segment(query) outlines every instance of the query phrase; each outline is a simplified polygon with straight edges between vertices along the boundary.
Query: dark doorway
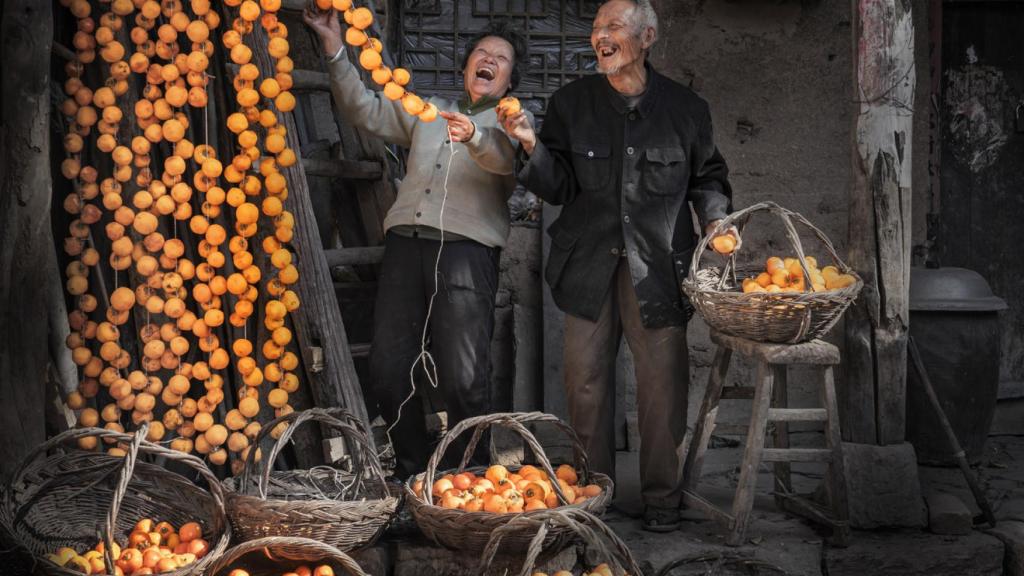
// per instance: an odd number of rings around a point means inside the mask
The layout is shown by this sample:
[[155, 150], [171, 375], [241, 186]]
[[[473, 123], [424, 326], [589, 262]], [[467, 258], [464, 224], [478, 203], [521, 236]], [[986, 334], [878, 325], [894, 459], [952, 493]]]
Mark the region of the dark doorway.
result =
[[1002, 313], [1002, 363], [999, 374], [1004, 389], [1024, 389], [1024, 321], [1024, 178], [1024, 38], [1024, 1], [982, 2], [943, 2], [941, 109], [941, 185], [937, 253], [940, 265], [964, 267], [977, 271], [989, 282], [994, 292], [1008, 302], [1009, 310]]

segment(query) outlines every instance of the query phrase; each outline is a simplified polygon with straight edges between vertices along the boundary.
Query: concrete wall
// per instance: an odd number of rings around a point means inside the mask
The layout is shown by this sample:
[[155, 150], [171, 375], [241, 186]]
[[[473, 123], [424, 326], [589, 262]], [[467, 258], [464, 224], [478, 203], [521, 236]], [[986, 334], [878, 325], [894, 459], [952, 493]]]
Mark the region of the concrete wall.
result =
[[[717, 143], [730, 165], [736, 209], [769, 199], [799, 212], [826, 233], [843, 257], [848, 234], [847, 209], [851, 180], [850, 139], [853, 90], [851, 4], [835, 0], [662, 0], [657, 3], [662, 34], [651, 55], [654, 66], [673, 79], [689, 84], [712, 105]], [[913, 236], [915, 245], [924, 241], [924, 216], [928, 203], [928, 29], [925, 3], [915, 3], [918, 93], [913, 152], [914, 203]], [[769, 255], [789, 256], [793, 253], [778, 221], [766, 215], [753, 219], [744, 236], [744, 251], [759, 262]], [[507, 251], [516, 254], [503, 265], [503, 282], [510, 286], [524, 286], [523, 282], [540, 282], [537, 259], [517, 252], [535, 250], [540, 243], [528, 236], [540, 234], [536, 228], [519, 228]], [[697, 315], [689, 328], [691, 355], [691, 424], [702, 395], [713, 351], [704, 322]], [[806, 372], [797, 370], [790, 376], [791, 404], [799, 406], [817, 403], [817, 389]], [[635, 385], [628, 354], [622, 356], [623, 399], [620, 408], [629, 414], [633, 409]], [[749, 402], [724, 402], [721, 419], [745, 422]], [[735, 359], [728, 384], [744, 382], [751, 376], [749, 365]], [[804, 235], [804, 250], [824, 260], [824, 247]], [[838, 325], [827, 338], [842, 347], [843, 329]], [[546, 350], [545, 364], [550, 364], [562, 350]], [[531, 286], [527, 306], [540, 305]], [[529, 272], [515, 271], [517, 263], [528, 264]], [[547, 381], [545, 386], [562, 386], [560, 381]]]

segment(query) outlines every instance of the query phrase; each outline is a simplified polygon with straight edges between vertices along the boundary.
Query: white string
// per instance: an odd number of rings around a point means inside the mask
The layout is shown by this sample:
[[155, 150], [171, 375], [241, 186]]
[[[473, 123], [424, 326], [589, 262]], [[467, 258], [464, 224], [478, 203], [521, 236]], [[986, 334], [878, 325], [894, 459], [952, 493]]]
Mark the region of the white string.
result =
[[390, 432], [400, 421], [403, 408], [414, 396], [416, 392], [415, 377], [415, 369], [421, 362], [427, 377], [428, 381], [433, 388], [437, 389], [439, 381], [436, 364], [431, 354], [427, 349], [427, 336], [435, 298], [439, 290], [439, 272], [440, 262], [445, 243], [444, 222], [444, 213], [448, 192], [448, 183], [453, 160], [456, 153], [450, 123], [447, 129], [450, 154], [443, 184], [443, 195], [439, 215], [439, 227], [441, 238], [434, 266], [434, 289], [429, 301], [421, 338], [421, 350], [409, 370], [410, 384], [410, 391], [404, 400], [400, 403], [395, 420], [385, 431], [388, 442], [393, 448], [393, 443]]

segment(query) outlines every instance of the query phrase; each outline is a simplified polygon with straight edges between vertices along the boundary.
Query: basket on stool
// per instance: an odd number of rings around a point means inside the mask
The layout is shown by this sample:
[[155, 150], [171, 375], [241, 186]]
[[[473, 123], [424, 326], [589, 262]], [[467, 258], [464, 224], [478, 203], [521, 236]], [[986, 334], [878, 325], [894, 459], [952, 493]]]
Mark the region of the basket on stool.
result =
[[724, 269], [714, 268], [698, 269], [711, 236], [703, 237], [693, 255], [688, 276], [682, 283], [683, 291], [710, 326], [724, 333], [756, 341], [794, 344], [819, 338], [828, 332], [855, 299], [863, 285], [862, 279], [839, 258], [833, 245], [824, 233], [799, 214], [781, 207], [773, 202], [762, 202], [733, 213], [722, 220], [717, 229], [724, 230], [739, 221], [740, 232], [754, 212], [767, 211], [778, 216], [782, 221], [806, 278], [811, 278], [799, 236], [793, 224], [793, 219], [810, 229], [825, 247], [832, 260], [841, 273], [853, 275], [856, 280], [854, 284], [841, 288], [820, 292], [806, 292], [788, 291], [769, 293], [744, 293], [740, 289], [741, 278], [755, 276], [763, 270], [736, 269], [736, 252], [732, 254]]
[[[530, 516], [520, 516], [513, 519], [506, 525], [493, 531], [490, 539], [481, 557], [481, 574], [516, 574], [520, 576], [530, 576], [546, 548], [544, 543], [551, 529], [567, 529], [600, 559], [609, 564], [615, 574], [620, 576], [625, 572], [633, 576], [642, 576], [642, 572], [625, 543], [599, 518], [582, 509], [541, 510]], [[517, 558], [516, 566], [521, 566], [518, 573], [511, 571], [509, 567], [498, 566], [495, 559], [506, 535], [526, 531], [535, 532], [520, 565]]]
[[279, 576], [284, 573], [292, 572], [297, 564], [318, 565], [329, 565], [336, 575], [345, 574], [352, 576], [367, 576], [356, 561], [335, 547], [308, 538], [288, 537], [267, 537], [244, 542], [229, 549], [206, 572], [207, 576], [227, 576], [232, 569], [241, 568], [250, 576]]
[[[272, 536], [311, 538], [347, 552], [372, 544], [385, 528], [398, 507], [399, 497], [389, 491], [379, 462], [369, 445], [368, 435], [362, 422], [343, 409], [314, 408], [284, 415], [263, 426], [252, 445], [256, 446], [281, 423], [290, 423], [261, 464], [255, 462], [256, 450], [250, 450], [241, 476], [225, 480], [224, 484], [227, 489], [227, 511], [237, 537], [243, 541]], [[353, 471], [349, 474], [327, 466], [306, 470], [272, 471], [273, 464], [297, 427], [307, 422], [319, 422], [342, 433], [352, 457]]]
[[[204, 557], [178, 569], [160, 573], [167, 576], [185, 576], [203, 573], [227, 548], [232, 534], [225, 513], [224, 497], [219, 481], [200, 458], [144, 441], [149, 426], [145, 424], [132, 435], [99, 428], [76, 428], [60, 434], [41, 444], [25, 457], [6, 487], [0, 520], [5, 523], [4, 529], [35, 559], [37, 572], [53, 576], [81, 576], [81, 572], [55, 564], [45, 557], [63, 546], [80, 551], [94, 548], [101, 540], [105, 543], [107, 574], [115, 574], [111, 543], [123, 544], [138, 520], [146, 518], [169, 522], [176, 527], [188, 522], [198, 522], [211, 549]], [[209, 492], [200, 488], [192, 481], [159, 466], [138, 460], [140, 452], [186, 465], [197, 471], [209, 485]], [[74, 449], [68, 450], [66, 444], [87, 437], [127, 444], [127, 455], [123, 457]]]
[[[531, 448], [540, 466], [552, 480], [556, 478], [554, 470], [541, 445], [525, 425], [530, 423], [545, 422], [553, 424], [571, 440], [574, 457], [573, 466], [581, 483], [599, 485], [601, 493], [578, 504], [567, 504], [564, 493], [556, 480], [551, 482], [562, 509], [581, 509], [600, 515], [612, 499], [613, 482], [607, 475], [590, 471], [584, 449], [574, 431], [554, 415], [535, 413], [499, 413], [469, 418], [458, 423], [445, 435], [432, 455], [424, 473], [410, 478], [406, 483], [406, 500], [420, 529], [428, 538], [448, 548], [478, 553], [484, 550], [493, 531], [504, 526], [517, 517], [532, 518], [545, 510], [528, 511], [515, 514], [500, 514], [483, 511], [477, 512], [446, 508], [434, 504], [431, 488], [437, 478], [447, 473], [456, 474], [467, 470], [483, 473], [484, 467], [466, 468], [471, 456], [486, 429], [495, 425], [507, 428], [519, 434]], [[458, 468], [438, 475], [437, 467], [447, 449], [461, 434], [470, 429], [474, 431]], [[503, 553], [522, 554], [527, 550], [536, 530], [524, 525], [524, 530], [509, 531], [504, 537]], [[549, 548], [572, 537], [573, 531], [569, 527], [557, 526], [549, 530], [544, 541], [544, 549]], [[417, 495], [413, 488], [414, 482], [422, 479], [422, 494]]]

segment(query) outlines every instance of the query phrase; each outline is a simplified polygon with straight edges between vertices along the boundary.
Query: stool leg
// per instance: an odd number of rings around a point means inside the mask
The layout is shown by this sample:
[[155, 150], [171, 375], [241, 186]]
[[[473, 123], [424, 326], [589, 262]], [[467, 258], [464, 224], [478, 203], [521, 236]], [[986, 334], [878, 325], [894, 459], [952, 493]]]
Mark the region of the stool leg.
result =
[[[774, 462], [774, 481], [775, 493], [774, 498], [777, 506], [783, 508], [785, 499], [782, 495], [792, 493], [791, 474], [791, 467], [789, 462]], [[772, 406], [778, 408], [788, 408], [788, 365], [773, 365], [774, 374]], [[772, 422], [773, 432], [773, 447], [778, 448], [789, 448], [788, 422]]]
[[836, 546], [843, 547], [847, 546], [851, 535], [849, 524], [849, 513], [845, 477], [845, 467], [843, 459], [841, 434], [832, 366], [827, 366], [823, 370], [822, 402], [827, 413], [826, 432], [826, 447], [832, 450], [832, 459], [828, 466], [827, 480], [827, 486], [834, 517], [838, 522], [833, 534], [833, 539]]
[[759, 360], [757, 367], [756, 385], [751, 418], [740, 476], [733, 504], [732, 512], [735, 522], [733, 529], [727, 540], [729, 546], [739, 546], [744, 542], [754, 500], [758, 474], [764, 446], [772, 395], [773, 381], [772, 367], [767, 363]]
[[705, 393], [700, 411], [696, 421], [694, 433], [688, 449], [684, 466], [683, 479], [684, 490], [693, 492], [699, 483], [704, 456], [714, 428], [721, 393], [730, 362], [732, 350], [718, 345], [716, 350]]

